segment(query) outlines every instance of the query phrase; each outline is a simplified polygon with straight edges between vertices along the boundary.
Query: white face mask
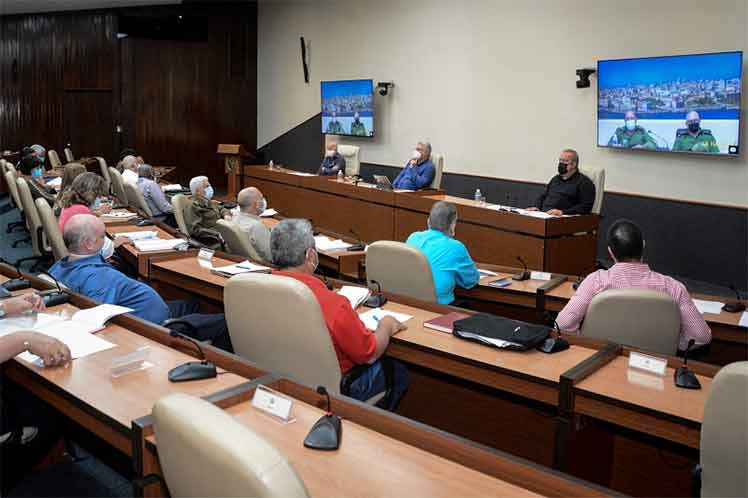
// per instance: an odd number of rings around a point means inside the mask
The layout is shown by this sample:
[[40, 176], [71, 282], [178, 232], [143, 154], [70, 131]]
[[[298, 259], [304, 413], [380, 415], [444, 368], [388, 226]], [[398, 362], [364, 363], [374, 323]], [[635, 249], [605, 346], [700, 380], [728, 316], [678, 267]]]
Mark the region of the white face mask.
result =
[[104, 243], [99, 252], [104, 260], [108, 260], [113, 254], [114, 248], [112, 240], [105, 236], [104, 239]]
[[204, 195], [208, 200], [212, 199], [213, 195], [214, 195], [214, 191], [212, 186], [208, 186], [204, 191]]
[[412, 158], [416, 160], [419, 160], [421, 157], [421, 153], [417, 150], [413, 150], [412, 154]]
[[335, 155], [335, 151], [333, 150], [326, 150], [326, 154], [325, 152], [326, 157], [333, 157]]
[[628, 119], [630, 120], [625, 120], [625, 126], [627, 130], [632, 131], [636, 128], [636, 121], [634, 120]]

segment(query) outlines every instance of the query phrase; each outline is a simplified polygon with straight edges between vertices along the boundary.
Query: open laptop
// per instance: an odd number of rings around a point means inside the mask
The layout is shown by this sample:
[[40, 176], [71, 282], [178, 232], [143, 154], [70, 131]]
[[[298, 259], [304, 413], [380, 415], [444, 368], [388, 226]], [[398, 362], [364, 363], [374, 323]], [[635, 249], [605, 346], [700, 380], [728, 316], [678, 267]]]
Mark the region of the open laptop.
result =
[[392, 191], [393, 187], [388, 177], [383, 175], [373, 175], [375, 182], [377, 188], [381, 190]]

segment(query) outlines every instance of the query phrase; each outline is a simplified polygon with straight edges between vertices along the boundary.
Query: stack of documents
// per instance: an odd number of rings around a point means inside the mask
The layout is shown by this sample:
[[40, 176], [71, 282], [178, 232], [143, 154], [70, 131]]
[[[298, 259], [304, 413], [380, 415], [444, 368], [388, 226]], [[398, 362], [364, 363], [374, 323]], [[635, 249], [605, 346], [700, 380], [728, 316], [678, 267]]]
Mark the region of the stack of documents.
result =
[[167, 251], [172, 250], [177, 246], [186, 243], [183, 239], [176, 238], [174, 239], [158, 239], [136, 240], [133, 243], [136, 249], [141, 252]]
[[414, 316], [401, 313], [391, 312], [380, 308], [376, 308], [358, 315], [359, 317], [365, 325], [367, 329], [374, 330], [376, 329], [380, 320], [386, 316], [391, 316], [401, 323], [407, 322]]
[[137, 231], [135, 232], [122, 232], [114, 234], [116, 238], [117, 237], [127, 237], [132, 241], [157, 239], [159, 238], [158, 231]]
[[165, 192], [174, 191], [179, 191], [186, 190], [179, 184], [168, 184], [170, 185], [166, 185], [162, 186], [162, 190]]
[[351, 286], [344, 286], [337, 291], [337, 292], [347, 298], [350, 302], [353, 309], [355, 309], [369, 298], [371, 294], [370, 290], [368, 288]]
[[105, 221], [108, 220], [128, 220], [137, 217], [137, 214], [126, 210], [116, 210], [109, 213], [101, 215], [100, 218]]
[[699, 312], [703, 314], [707, 313], [712, 314], [720, 314], [724, 303], [720, 302], [695, 299], [693, 301]]
[[315, 241], [316, 249], [320, 251], [337, 251], [346, 250], [354, 244], [349, 244], [345, 242], [340, 239], [332, 239], [328, 237], [324, 236], [314, 236]]
[[[103, 329], [107, 321], [114, 316], [132, 311], [130, 308], [112, 305], [101, 305], [94, 308], [77, 311], [69, 321], [56, 314], [35, 313], [7, 319], [0, 321], [0, 336], [24, 330], [37, 332], [57, 339], [66, 344], [71, 352], [72, 359], [81, 358], [94, 353], [112, 348], [117, 345], [93, 335], [93, 333]], [[17, 356], [18, 358], [31, 363], [41, 364], [41, 359], [27, 351]]]
[[220, 275], [229, 277], [240, 274], [247, 273], [271, 273], [271, 268], [253, 263], [247, 260], [237, 264], [220, 267], [211, 268], [211, 272]]

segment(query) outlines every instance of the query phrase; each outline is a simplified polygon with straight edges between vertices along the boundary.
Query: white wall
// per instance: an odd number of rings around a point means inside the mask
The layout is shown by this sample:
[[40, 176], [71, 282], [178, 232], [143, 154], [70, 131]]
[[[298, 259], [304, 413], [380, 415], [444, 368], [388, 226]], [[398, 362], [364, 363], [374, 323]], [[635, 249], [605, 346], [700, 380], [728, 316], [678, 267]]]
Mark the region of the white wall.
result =
[[[426, 138], [446, 157], [446, 170], [450, 172], [544, 182], [555, 172], [558, 150], [571, 146], [579, 151], [583, 164], [607, 169], [607, 190], [703, 202], [748, 206], [748, 121], [743, 111], [742, 158], [709, 158], [600, 149], [596, 145], [596, 79], [587, 90], [575, 89], [575, 68], [595, 67], [597, 59], [606, 59], [748, 49], [748, 9], [746, 0], [466, 0], [458, 2], [447, 0], [339, 0], [303, 1], [267, 0], [259, 5], [258, 64], [258, 146], [267, 143], [320, 111], [319, 81], [363, 77], [396, 82], [390, 97], [377, 97], [376, 139], [351, 141], [362, 146], [363, 162], [401, 166], [416, 141]], [[299, 35], [311, 42], [311, 83], [304, 84], [300, 58]]]

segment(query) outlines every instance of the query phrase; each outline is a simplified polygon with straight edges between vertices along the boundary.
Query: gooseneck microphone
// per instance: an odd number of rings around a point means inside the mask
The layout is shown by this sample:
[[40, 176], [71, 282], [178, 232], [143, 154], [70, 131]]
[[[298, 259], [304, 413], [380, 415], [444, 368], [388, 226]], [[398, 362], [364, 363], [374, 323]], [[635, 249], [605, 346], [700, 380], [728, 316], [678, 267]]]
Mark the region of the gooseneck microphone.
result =
[[722, 309], [727, 312], [734, 313], [742, 312], [746, 310], [746, 305], [742, 301], [740, 294], [735, 285], [731, 284], [730, 283], [729, 288], [736, 294], [736, 301], [733, 303], [726, 303]]
[[516, 281], [521, 281], [528, 280], [530, 277], [530, 273], [526, 264], [522, 258], [518, 256], [517, 255], [517, 259], [523, 266], [523, 271], [519, 273], [512, 276], [512, 279]]
[[42, 297], [46, 307], [51, 307], [67, 303], [70, 301], [70, 297], [62, 288], [58, 280], [53, 276], [47, 272], [42, 271], [40, 273], [46, 276], [54, 282], [56, 286], [56, 290], [46, 290], [39, 293]]
[[690, 339], [684, 354], [684, 358], [683, 365], [676, 369], [674, 375], [674, 379], [676, 387], [688, 389], [701, 389], [701, 385], [698, 379], [692, 371], [687, 366], [688, 356], [695, 343], [695, 339]]
[[332, 413], [331, 400], [328, 392], [324, 386], [318, 386], [316, 390], [318, 394], [325, 396], [327, 401], [327, 407], [326, 412], [313, 426], [304, 441], [304, 446], [308, 448], [327, 451], [339, 449], [342, 432], [342, 428], [341, 419]]
[[372, 279], [369, 281], [377, 286], [377, 291], [370, 296], [363, 304], [367, 307], [374, 308], [378, 308], [382, 306], [387, 302], [387, 298], [382, 294], [381, 286], [378, 281]]
[[27, 279], [23, 278], [22, 274], [17, 264], [18, 263], [12, 263], [0, 257], [0, 262], [4, 263], [14, 268], [17, 274], [15, 278], [7, 281], [2, 284], [2, 287], [6, 290], [11, 292], [24, 289], [30, 288], [31, 286], [30, 282]]
[[204, 351], [197, 340], [167, 326], [178, 324], [182, 324], [194, 329], [191, 324], [183, 320], [175, 319], [177, 320], [169, 320], [162, 325], [169, 327], [169, 333], [171, 337], [184, 339], [194, 345], [199, 353], [200, 357], [200, 361], [192, 361], [179, 365], [168, 372], [168, 378], [170, 382], [181, 382], [213, 378], [217, 376], [216, 366], [211, 362], [207, 361]]

